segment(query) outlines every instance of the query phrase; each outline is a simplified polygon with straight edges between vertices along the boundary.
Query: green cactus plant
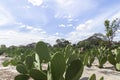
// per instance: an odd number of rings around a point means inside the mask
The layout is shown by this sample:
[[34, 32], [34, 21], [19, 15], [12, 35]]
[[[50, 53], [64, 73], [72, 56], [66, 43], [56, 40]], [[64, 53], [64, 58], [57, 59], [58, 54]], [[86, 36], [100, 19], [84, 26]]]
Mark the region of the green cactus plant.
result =
[[22, 74], [15, 76], [15, 79], [13, 80], [29, 80], [29, 76], [27, 75], [22, 75], [24, 74], [20, 75]]
[[104, 80], [104, 77], [101, 77], [100, 80]]
[[63, 78], [64, 71], [65, 73], [66, 64], [65, 59], [63, 55], [59, 53], [56, 53], [53, 57], [51, 61], [51, 72], [53, 79], [54, 80], [59, 80], [62, 76]]
[[106, 62], [107, 60], [107, 56], [105, 56], [100, 59], [99, 57], [99, 68], [103, 68], [103, 66]]
[[[92, 74], [90, 78], [88, 79], [91, 80], [96, 80], [96, 74]], [[104, 77], [102, 77], [98, 80], [104, 80]]]
[[10, 62], [9, 60], [5, 60], [2, 64], [5, 68], [7, 66], [11, 63]]
[[97, 56], [99, 64], [99, 68], [103, 68], [103, 65], [107, 62], [107, 58], [108, 52], [109, 50], [105, 48], [107, 47], [100, 47], [99, 49], [98, 47], [98, 52]]
[[80, 58], [79, 57], [77, 54], [72, 54], [68, 59], [66, 62], [67, 62], [67, 66], [68, 65], [73, 61]]
[[72, 54], [72, 49], [71, 45], [67, 45], [64, 52], [65, 54], [65, 59], [68, 59]]
[[87, 67], [91, 67], [93, 62], [94, 62], [95, 58], [94, 53], [93, 55], [93, 51], [87, 51], [85, 54], [84, 60], [83, 64], [87, 66]]
[[116, 68], [117, 71], [120, 71], [120, 63], [117, 63], [115, 68]]
[[33, 57], [31, 56], [27, 56], [25, 62], [25, 63], [27, 67], [27, 69], [30, 69], [28, 70], [32, 69], [34, 61]]
[[91, 74], [93, 75], [88, 79], [91, 80], [96, 80], [96, 75], [95, 74]]
[[49, 51], [47, 45], [43, 42], [41, 41], [36, 44], [36, 48], [35, 49], [39, 57], [41, 63], [44, 62], [49, 62], [50, 60], [50, 56]]
[[[77, 59], [77, 60], [72, 61], [70, 65], [68, 67], [66, 71], [65, 78], [65, 80], [79, 80], [83, 72], [83, 67], [84, 69], [83, 64], [81, 61], [82, 60]], [[76, 65], [77, 65], [77, 66], [76, 67]]]
[[18, 64], [16, 68], [17, 71], [22, 74], [27, 74], [27, 69], [25, 65], [23, 64]]
[[[31, 55], [28, 54], [23, 63], [19, 63], [16, 68], [17, 70], [20, 74], [15, 77], [15, 80], [19, 80], [23, 79], [24, 80], [28, 80], [28, 78], [31, 78], [35, 80], [79, 80], [83, 72], [83, 68], [84, 68], [83, 64], [80, 59], [78, 53], [76, 54], [75, 55], [76, 51], [71, 52], [68, 50], [65, 51], [65, 53], [65, 55], [63, 51], [59, 51], [55, 53], [52, 56], [49, 54], [47, 45], [43, 42], [38, 42], [36, 46], [36, 53], [32, 54], [33, 55], [29, 54]], [[45, 71], [42, 68], [42, 64], [44, 63], [48, 65], [48, 66]], [[69, 54], [67, 53], [66, 52], [70, 52]]]
[[109, 54], [108, 57], [109, 64], [110, 62], [112, 65], [116, 65], [116, 63], [115, 56], [113, 54]]
[[108, 59], [109, 63], [112, 63], [110, 64], [114, 65], [115, 69], [118, 71], [120, 71], [120, 49], [115, 49], [112, 53], [108, 55]]
[[35, 80], [47, 80], [47, 75], [43, 72], [39, 70], [35, 69], [31, 69], [30, 73], [29, 73], [31, 77]]

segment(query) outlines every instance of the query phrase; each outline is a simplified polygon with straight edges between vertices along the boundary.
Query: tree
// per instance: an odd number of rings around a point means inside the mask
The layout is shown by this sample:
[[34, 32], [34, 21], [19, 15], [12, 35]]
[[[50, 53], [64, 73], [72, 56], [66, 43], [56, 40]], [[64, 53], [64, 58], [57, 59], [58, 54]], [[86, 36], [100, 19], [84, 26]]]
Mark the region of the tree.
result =
[[63, 39], [57, 39], [56, 42], [57, 44], [54, 45], [54, 47], [65, 47], [69, 44], [70, 44], [72, 43], [67, 40]]
[[114, 38], [116, 34], [116, 30], [117, 32], [120, 27], [120, 19], [117, 18], [110, 23], [110, 21], [109, 20], [105, 20], [104, 24], [105, 26], [106, 36], [109, 42], [109, 46], [110, 48], [113, 41], [113, 37]]
[[6, 49], [7, 49], [6, 46], [7, 45], [2, 44], [4, 45], [0, 45], [0, 55], [4, 53], [5, 53]]

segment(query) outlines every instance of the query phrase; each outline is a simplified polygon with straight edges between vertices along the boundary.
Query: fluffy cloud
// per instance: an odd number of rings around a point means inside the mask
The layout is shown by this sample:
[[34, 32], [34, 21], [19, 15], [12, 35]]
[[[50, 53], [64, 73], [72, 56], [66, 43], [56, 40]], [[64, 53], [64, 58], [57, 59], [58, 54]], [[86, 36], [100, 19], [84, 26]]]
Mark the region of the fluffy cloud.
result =
[[26, 9], [29, 9], [31, 7], [27, 5], [22, 8]]
[[73, 27], [73, 24], [61, 24], [57, 26], [61, 28], [66, 28]]
[[66, 26], [64, 24], [60, 24], [59, 27], [65, 28]]
[[92, 26], [90, 26], [93, 22], [93, 20], [89, 20], [87, 21], [83, 24], [79, 24], [76, 28], [77, 31], [82, 31], [87, 30], [92, 28]]
[[13, 17], [4, 7], [0, 6], [0, 26], [1, 26], [12, 23], [14, 22], [14, 18]]
[[40, 6], [43, 2], [43, 0], [29, 0], [27, 1], [31, 3], [35, 6]]
[[78, 42], [79, 41], [85, 39], [90, 36], [94, 34], [94, 32], [90, 31], [95, 27], [94, 24], [94, 20], [90, 19], [90, 20], [85, 21], [87, 22], [82, 23], [75, 27], [75, 30], [71, 32], [66, 36], [68, 40], [69, 40], [74, 43]]
[[87, 38], [93, 34], [95, 33], [93, 32], [89, 33], [91, 32], [82, 32], [72, 31], [74, 32], [70, 32], [66, 37], [68, 38], [65, 38], [73, 43], [75, 43], [79, 41]]
[[[102, 3], [98, 3], [101, 1], [89, 0], [26, 0], [31, 4], [28, 4], [21, 0], [22, 1], [19, 1], [24, 3], [18, 4], [20, 3], [18, 1], [13, 7], [12, 5], [9, 1], [7, 4], [6, 7], [8, 7], [11, 12], [2, 7], [0, 5], [0, 26], [7, 25], [6, 26], [8, 27], [6, 29], [0, 28], [0, 40], [1, 44], [5, 44], [10, 45], [14, 44], [15, 45], [25, 44], [42, 40], [50, 43], [53, 44], [57, 38], [61, 38], [60, 36], [73, 42], [75, 42], [84, 39], [97, 32], [105, 33], [104, 32], [104, 20], [107, 19], [116, 18], [120, 17], [120, 12], [119, 10], [120, 6], [115, 6], [111, 5], [108, 10], [108, 6], [106, 5], [98, 6]], [[67, 27], [67, 29], [63, 30], [62, 28], [61, 31], [66, 34], [63, 34], [59, 33], [59, 31], [60, 30], [56, 29], [60, 27]], [[5, 24], [10, 24], [8, 23], [13, 24], [13, 26], [12, 27]], [[117, 37], [114, 39], [118, 39], [120, 38], [118, 34]], [[85, 14], [89, 12], [93, 12], [88, 15]], [[58, 26], [57, 28], [53, 28], [57, 26], [55, 25], [59, 25]], [[16, 24], [14, 25], [14, 21], [15, 22], [18, 24]], [[35, 6], [41, 6], [39, 7], [33, 7]], [[23, 23], [17, 23], [18, 22], [19, 22], [19, 21]], [[47, 32], [53, 32], [51, 33], [47, 34], [49, 33]], [[15, 30], [12, 28], [15, 27]], [[13, 1], [17, 2], [15, 0], [12, 1], [15, 2]], [[33, 6], [29, 5], [32, 4]], [[10, 13], [11, 13], [13, 14], [11, 15]], [[41, 25], [42, 27], [42, 28], [40, 27]], [[74, 28], [74, 29], [72, 28], [73, 26]], [[8, 3], [10, 4], [9, 6]], [[15, 18], [16, 20], [13, 19]], [[48, 31], [51, 30], [53, 31]], [[66, 32], [64, 31], [67, 30]]]
[[81, 14], [87, 11], [88, 10], [95, 8], [96, 4], [97, 5], [95, 1], [93, 0], [94, 1], [88, 0], [83, 0], [85, 1], [77, 0], [55, 0], [57, 7], [56, 5], [57, 9], [55, 7], [56, 11], [55, 9], [56, 12], [55, 17], [58, 18], [69, 18], [76, 17]]
[[113, 19], [120, 18], [120, 11], [117, 11], [115, 14], [114, 13], [110, 19], [112, 20]]
[[[100, 33], [98, 32], [105, 34], [104, 21], [105, 20], [107, 19], [112, 20], [116, 18], [119, 18], [120, 16], [120, 11], [119, 13], [118, 8], [117, 8], [113, 10], [108, 10], [91, 19], [79, 24], [79, 25], [75, 27], [75, 30], [71, 32], [66, 36], [68, 40], [72, 41], [73, 43], [87, 38], [95, 33]], [[119, 40], [120, 39], [120, 35], [118, 32], [116, 36], [114, 39], [115, 40]]]
[[40, 28], [33, 27], [33, 26], [26, 25], [22, 25], [21, 24], [20, 29], [25, 29], [32, 33], [36, 33], [40, 32], [41, 33], [47, 33], [45, 31]]
[[[6, 31], [6, 33], [5, 34], [1, 34], [0, 38], [2, 39], [0, 39], [1, 43], [2, 44], [6, 44], [7, 46], [14, 45], [25, 45], [29, 43], [35, 42], [40, 40], [44, 40], [44, 37], [41, 36], [41, 37], [37, 35], [33, 34], [28, 33], [30, 34], [27, 33], [22, 33], [15, 31]], [[2, 31], [0, 31], [0, 33], [4, 32]], [[5, 37], [4, 38], [4, 36], [5, 36]]]
[[54, 43], [55, 45], [55, 40], [59, 38], [61, 37], [59, 37], [54, 35], [50, 35], [43, 33], [33, 33], [35, 34], [31, 33], [25, 33], [12, 30], [3, 30], [5, 31], [0, 31], [0, 40], [1, 44], [6, 44], [7, 46], [16, 45], [25, 45], [33, 42], [37, 42], [41, 40], [42, 41], [48, 42], [49, 43], [53, 45]]

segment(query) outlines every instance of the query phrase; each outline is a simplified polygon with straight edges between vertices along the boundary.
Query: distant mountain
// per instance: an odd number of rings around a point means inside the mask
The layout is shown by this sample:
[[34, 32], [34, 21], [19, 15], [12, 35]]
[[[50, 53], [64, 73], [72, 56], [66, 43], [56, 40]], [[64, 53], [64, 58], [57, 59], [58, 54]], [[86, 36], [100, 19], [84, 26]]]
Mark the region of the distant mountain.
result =
[[77, 44], [78, 47], [83, 47], [90, 48], [96, 46], [103, 45], [107, 45], [108, 43], [106, 36], [100, 33], [96, 33], [94, 34], [88, 38], [82, 41], [79, 41]]
[[100, 33], [96, 33], [94, 34], [85, 40], [89, 40], [87, 41], [91, 40], [89, 41], [94, 40], [100, 40], [107, 41], [107, 40], [106, 36]]

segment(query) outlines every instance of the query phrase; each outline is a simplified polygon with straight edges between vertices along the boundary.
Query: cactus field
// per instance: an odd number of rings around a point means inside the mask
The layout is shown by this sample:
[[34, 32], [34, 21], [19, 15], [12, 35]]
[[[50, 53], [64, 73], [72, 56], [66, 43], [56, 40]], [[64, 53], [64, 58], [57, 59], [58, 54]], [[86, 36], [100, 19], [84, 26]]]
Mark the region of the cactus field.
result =
[[[68, 45], [64, 48], [60, 49], [50, 50], [46, 44], [44, 42], [40, 41], [36, 44], [36, 47], [32, 50], [24, 49], [26, 50], [20, 49], [20, 50], [18, 49], [14, 51], [18, 54], [13, 54], [15, 55], [11, 57], [13, 58], [2, 56], [0, 57], [2, 61], [1, 62], [1, 71], [4, 75], [0, 77], [1, 78], [0, 80], [9, 80], [112, 80], [114, 79], [119, 80], [120, 72], [119, 73], [120, 69], [119, 67], [120, 63], [119, 55], [120, 53], [120, 48], [113, 49], [112, 51], [108, 49], [105, 47], [99, 47], [89, 50], [82, 52], [78, 49], [74, 49], [69, 45]], [[6, 78], [8, 77], [9, 79]]]

